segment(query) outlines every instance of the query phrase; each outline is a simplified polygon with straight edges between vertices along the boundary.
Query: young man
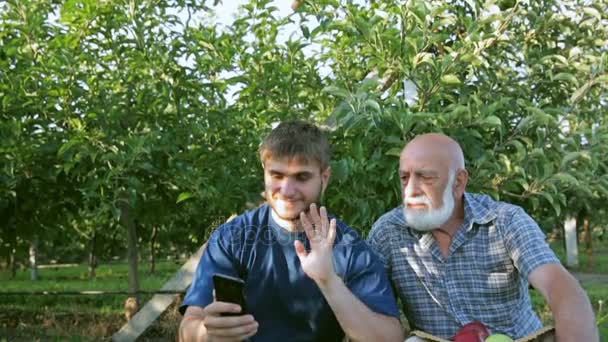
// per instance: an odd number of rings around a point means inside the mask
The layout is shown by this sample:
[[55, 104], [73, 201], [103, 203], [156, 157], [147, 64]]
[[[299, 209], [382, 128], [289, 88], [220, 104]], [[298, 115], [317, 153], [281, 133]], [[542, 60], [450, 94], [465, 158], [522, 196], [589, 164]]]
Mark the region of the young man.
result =
[[[330, 179], [330, 148], [327, 139], [316, 126], [298, 121], [284, 122], [273, 130], [260, 147], [260, 155], [264, 170], [265, 196], [268, 203], [219, 227], [210, 238], [182, 307], [185, 312], [180, 328], [180, 341], [239, 341], [247, 339], [254, 341], [341, 341], [345, 334], [353, 341], [403, 341], [397, 305], [385, 271], [380, 261], [352, 229], [326, 212], [325, 208], [317, 209], [317, 204]], [[223, 317], [223, 313], [239, 313], [242, 309], [237, 305], [214, 300], [212, 277], [216, 273], [244, 279], [247, 314]]]
[[533, 310], [528, 291], [529, 284], [536, 288], [548, 302], [554, 317], [557, 341], [599, 341], [593, 312], [587, 296], [576, 280], [565, 270], [547, 244], [539, 227], [521, 208], [507, 203], [494, 201], [487, 196], [465, 192], [468, 177], [461, 148], [456, 141], [442, 134], [427, 134], [417, 137], [407, 144], [401, 153], [399, 173], [402, 187], [403, 204], [382, 216], [374, 225], [368, 239], [372, 248], [380, 255], [403, 302], [405, 314], [413, 327], [444, 338], [450, 338], [464, 325], [473, 321], [481, 321], [494, 333], [502, 333], [514, 338], [520, 338], [542, 328], [541, 321]]

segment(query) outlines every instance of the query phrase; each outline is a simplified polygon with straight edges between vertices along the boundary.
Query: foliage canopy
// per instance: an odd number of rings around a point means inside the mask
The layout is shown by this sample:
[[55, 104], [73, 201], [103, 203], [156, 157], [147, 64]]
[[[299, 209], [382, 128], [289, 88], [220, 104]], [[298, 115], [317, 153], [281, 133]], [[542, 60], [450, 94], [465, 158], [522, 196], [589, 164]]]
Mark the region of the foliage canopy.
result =
[[107, 256], [118, 253], [126, 234], [118, 223], [125, 202], [132, 210], [144, 241], [153, 227], [161, 227], [161, 240], [166, 252], [190, 250], [189, 246], [201, 244], [207, 227], [212, 228], [232, 213], [242, 212], [248, 202], [257, 203], [262, 189], [261, 169], [256, 154], [257, 146], [274, 122], [290, 118], [308, 119], [329, 127], [335, 148], [332, 184], [326, 197], [327, 206], [365, 234], [379, 215], [401, 202], [397, 175], [398, 153], [406, 142], [420, 132], [443, 132], [456, 138], [463, 146], [471, 179], [470, 189], [521, 205], [549, 230], [561, 223], [566, 215], [587, 215], [595, 226], [606, 224], [603, 204], [608, 196], [607, 150], [608, 142], [608, 17], [605, 0], [515, 1], [299, 1], [293, 14], [281, 18], [270, 0], [251, 0], [242, 7], [233, 25], [224, 27], [213, 23], [211, 4], [204, 1], [91, 1], [9, 0], [0, 5], [0, 209], [2, 216], [0, 239], [4, 253], [25, 253], [26, 242], [36, 236], [42, 237], [43, 250], [79, 255], [93, 238]]

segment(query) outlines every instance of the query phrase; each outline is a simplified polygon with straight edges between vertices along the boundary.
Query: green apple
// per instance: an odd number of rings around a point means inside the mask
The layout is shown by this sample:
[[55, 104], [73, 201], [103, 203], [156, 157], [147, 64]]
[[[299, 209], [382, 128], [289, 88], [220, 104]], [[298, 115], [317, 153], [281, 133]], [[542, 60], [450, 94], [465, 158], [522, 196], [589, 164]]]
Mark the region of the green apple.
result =
[[485, 342], [513, 342], [513, 338], [512, 340], [509, 336], [502, 334], [492, 334], [486, 338]]

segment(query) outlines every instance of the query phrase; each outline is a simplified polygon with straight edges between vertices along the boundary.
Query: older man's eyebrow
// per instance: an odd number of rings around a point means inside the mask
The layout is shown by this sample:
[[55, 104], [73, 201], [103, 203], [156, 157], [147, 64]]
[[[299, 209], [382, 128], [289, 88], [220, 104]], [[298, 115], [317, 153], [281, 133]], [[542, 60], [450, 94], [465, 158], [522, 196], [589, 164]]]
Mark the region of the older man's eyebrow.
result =
[[420, 169], [422, 170], [417, 170], [416, 169], [415, 174], [419, 176], [433, 177], [436, 177], [440, 174], [436, 171], [432, 170]]

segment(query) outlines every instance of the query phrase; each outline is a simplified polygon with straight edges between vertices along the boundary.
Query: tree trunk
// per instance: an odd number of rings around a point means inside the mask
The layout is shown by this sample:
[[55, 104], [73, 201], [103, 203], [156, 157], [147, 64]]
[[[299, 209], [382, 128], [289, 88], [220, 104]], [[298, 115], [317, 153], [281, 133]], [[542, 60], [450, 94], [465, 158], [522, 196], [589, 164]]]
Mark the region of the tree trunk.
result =
[[158, 228], [155, 224], [152, 229], [152, 234], [150, 240], [149, 250], [150, 254], [150, 274], [154, 274], [155, 272], [155, 244], [158, 233]]
[[30, 241], [29, 253], [29, 257], [30, 277], [32, 281], [37, 281], [39, 278], [37, 264], [38, 241], [38, 237], [34, 236]]
[[16, 277], [17, 272], [16, 253], [16, 248], [12, 247], [10, 249], [10, 255], [9, 266], [11, 273], [11, 279], [15, 279]]
[[567, 259], [566, 263], [568, 267], [578, 267], [578, 252], [577, 243], [576, 218], [572, 217], [568, 217], [564, 223], [565, 235], [566, 251]]
[[128, 245], [127, 254], [129, 270], [128, 275], [129, 290], [136, 299], [138, 306], [141, 301], [139, 293], [138, 258], [137, 236], [136, 225], [131, 213], [130, 206], [126, 199], [122, 201], [121, 212], [121, 220], [123, 225], [127, 230], [127, 243]]
[[9, 246], [2, 251], [4, 252], [3, 259], [6, 260], [2, 262], [1, 265], [2, 270], [9, 270], [10, 268], [11, 251], [10, 246]]
[[586, 215], [583, 221], [583, 229], [585, 236], [585, 241], [587, 256], [587, 266], [589, 270], [591, 270], [593, 266], [593, 257], [592, 236], [590, 226], [589, 217], [587, 216]]
[[88, 263], [89, 265], [89, 278], [92, 279], [96, 277], [96, 270], [97, 264], [96, 251], [95, 246], [96, 248], [96, 233], [94, 230], [92, 238], [90, 239]]
[[[8, 220], [8, 230], [7, 239], [9, 244], [8, 249], [9, 262], [8, 266], [10, 270], [11, 274], [11, 279], [15, 279], [17, 274], [17, 249], [18, 245], [17, 242], [16, 211], [16, 203], [13, 203], [12, 213], [16, 213]], [[11, 210], [8, 211], [11, 212]]]

